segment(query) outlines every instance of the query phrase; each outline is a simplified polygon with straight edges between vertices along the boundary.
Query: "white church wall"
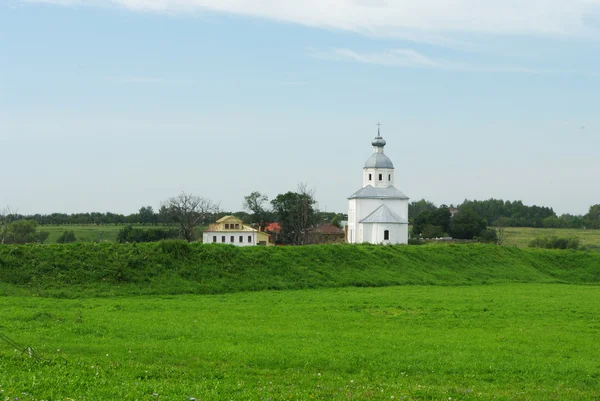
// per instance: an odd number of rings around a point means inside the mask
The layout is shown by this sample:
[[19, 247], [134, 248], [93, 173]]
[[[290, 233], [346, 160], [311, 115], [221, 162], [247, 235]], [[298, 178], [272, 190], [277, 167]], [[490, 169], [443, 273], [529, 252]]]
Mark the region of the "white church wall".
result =
[[[406, 244], [408, 241], [408, 224], [378, 223], [376, 224], [363, 224], [364, 228], [363, 242], [378, 244]], [[389, 240], [385, 240], [385, 233], [386, 229], [389, 233]]]
[[[386, 187], [393, 184], [394, 180], [394, 169], [380, 169], [369, 168], [367, 169], [363, 169], [363, 187], [370, 185], [374, 187]], [[379, 174], [381, 174], [381, 180], [379, 180]]]
[[382, 205], [386, 205], [388, 207], [394, 212], [404, 219], [408, 220], [408, 200], [396, 199], [359, 199], [355, 207], [356, 211], [356, 215], [357, 223], [364, 219], [376, 209]]

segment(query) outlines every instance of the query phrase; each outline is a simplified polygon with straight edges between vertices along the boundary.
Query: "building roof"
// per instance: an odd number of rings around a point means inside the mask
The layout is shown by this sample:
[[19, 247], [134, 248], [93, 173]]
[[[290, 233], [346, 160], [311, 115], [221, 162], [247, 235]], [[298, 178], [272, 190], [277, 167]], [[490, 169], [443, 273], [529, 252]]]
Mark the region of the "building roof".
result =
[[237, 222], [242, 222], [242, 220], [235, 216], [231, 215], [227, 215], [216, 221], [216, 223], [222, 223], [228, 220], [233, 220]]
[[373, 153], [366, 162], [364, 168], [377, 168], [394, 169], [393, 163], [385, 154], [381, 153]]
[[385, 205], [382, 205], [365, 218], [358, 223], [389, 223], [404, 224], [408, 224], [408, 221], [404, 219]]
[[326, 223], [313, 228], [306, 230], [313, 233], [315, 233], [330, 235], [342, 235], [346, 232], [342, 229], [337, 227], [330, 223]]
[[391, 185], [384, 187], [375, 187], [368, 185], [362, 188], [350, 196], [348, 199], [364, 198], [381, 199], [399, 199], [408, 200], [409, 198], [403, 193]]
[[272, 232], [278, 234], [281, 232], [281, 227], [279, 223], [277, 222], [272, 222], [274, 223], [270, 223], [265, 226], [265, 231]]

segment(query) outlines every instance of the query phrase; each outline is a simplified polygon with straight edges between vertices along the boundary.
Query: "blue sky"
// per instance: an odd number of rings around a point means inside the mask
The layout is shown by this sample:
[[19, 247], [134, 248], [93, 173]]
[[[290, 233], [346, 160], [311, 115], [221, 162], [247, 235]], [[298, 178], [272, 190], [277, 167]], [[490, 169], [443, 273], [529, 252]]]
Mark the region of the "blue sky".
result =
[[106, 211], [130, 213], [147, 204], [157, 208], [163, 200], [184, 190], [219, 202], [225, 210], [241, 210], [243, 196], [257, 189], [271, 198], [304, 182], [314, 188], [322, 210], [345, 212], [348, 196], [360, 187], [362, 165], [371, 153], [370, 142], [380, 120], [388, 154], [397, 167], [396, 186], [414, 200], [425, 198], [439, 204], [494, 197], [553, 207], [559, 213], [585, 213], [591, 204], [600, 203], [600, 115], [600, 0], [495, 1], [455, 0], [172, 0], [53, 0], [39, 1], [3, 0], [0, 4], [0, 135], [1, 173], [0, 206], [9, 205], [23, 213]]

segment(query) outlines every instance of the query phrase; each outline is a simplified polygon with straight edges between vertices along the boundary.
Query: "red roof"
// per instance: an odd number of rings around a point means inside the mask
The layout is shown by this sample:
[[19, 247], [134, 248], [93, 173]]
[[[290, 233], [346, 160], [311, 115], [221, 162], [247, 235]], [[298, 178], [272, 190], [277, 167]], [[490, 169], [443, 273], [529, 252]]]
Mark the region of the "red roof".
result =
[[331, 234], [329, 235], [337, 234], [337, 235], [341, 234], [345, 234], [344, 230], [333, 225], [329, 223], [327, 223], [316, 227], [309, 230], [311, 232], [323, 234]]
[[281, 227], [279, 223], [277, 222], [272, 222], [274, 223], [270, 223], [265, 226], [265, 231], [273, 232], [277, 234], [279, 234], [281, 230]]

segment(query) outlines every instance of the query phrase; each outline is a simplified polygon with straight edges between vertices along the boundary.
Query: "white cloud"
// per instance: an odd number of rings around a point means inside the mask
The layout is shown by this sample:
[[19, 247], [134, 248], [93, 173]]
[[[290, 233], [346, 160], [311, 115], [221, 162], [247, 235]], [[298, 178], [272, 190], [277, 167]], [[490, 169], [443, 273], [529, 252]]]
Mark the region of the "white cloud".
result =
[[471, 64], [429, 57], [411, 49], [394, 49], [377, 52], [358, 52], [347, 49], [334, 49], [327, 52], [322, 52], [309, 50], [309, 55], [318, 58], [339, 61], [346, 61], [387, 66], [436, 69], [471, 72], [499, 72], [522, 73], [538, 73], [542, 71], [531, 69], [511, 66], [476, 64]]
[[29, 3], [36, 2], [66, 5], [89, 5], [118, 6], [137, 11], [183, 13], [212, 11], [266, 18], [324, 28], [348, 30], [370, 35], [394, 36], [422, 40], [434, 41], [448, 33], [474, 33], [565, 36], [598, 34], [598, 18], [600, 7], [600, 0], [84, 0], [20, 0]]

